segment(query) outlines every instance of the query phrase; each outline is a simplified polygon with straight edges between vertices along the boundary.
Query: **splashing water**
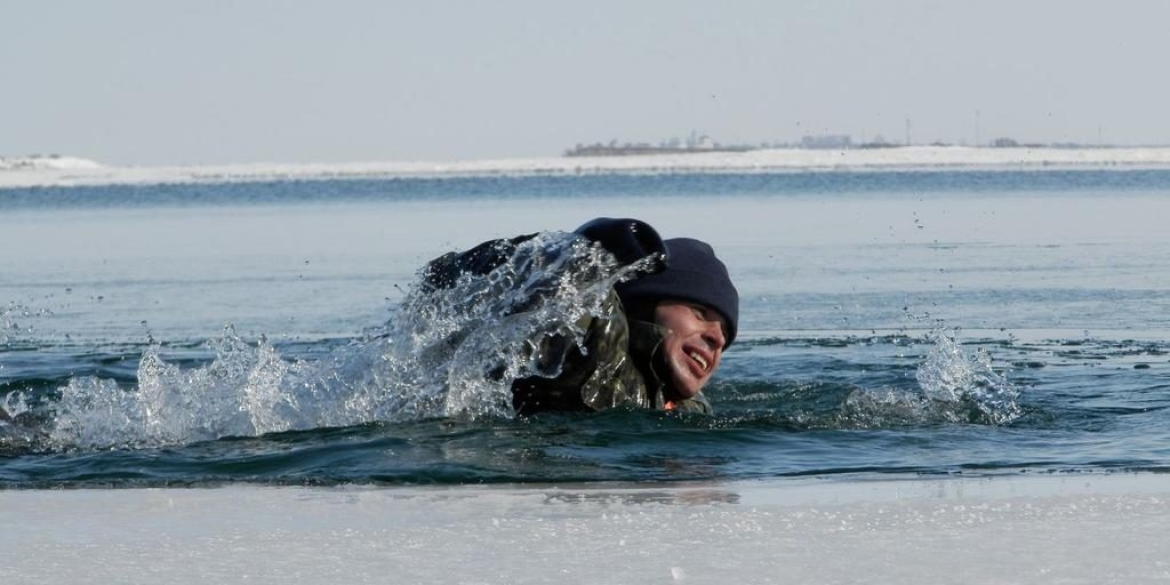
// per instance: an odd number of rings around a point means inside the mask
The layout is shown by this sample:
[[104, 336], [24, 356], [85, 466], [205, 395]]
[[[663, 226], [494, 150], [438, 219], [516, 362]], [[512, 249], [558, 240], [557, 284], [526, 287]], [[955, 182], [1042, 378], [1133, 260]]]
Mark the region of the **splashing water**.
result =
[[[521, 243], [508, 261], [485, 275], [462, 274], [452, 286], [437, 290], [421, 281], [414, 285], [387, 325], [315, 362], [283, 360], [276, 348], [264, 338], [250, 345], [228, 327], [222, 337], [209, 343], [216, 356], [207, 366], [185, 369], [164, 361], [162, 346], [153, 342], [141, 356], [135, 388], [121, 387], [116, 381], [91, 376], [74, 378], [60, 390], [60, 398], [47, 404], [46, 437], [49, 449], [140, 447], [181, 444], [230, 436], [254, 436], [272, 432], [440, 417], [511, 416], [510, 381], [532, 375], [556, 376], [561, 366], [538, 363], [534, 350], [550, 335], [582, 342], [586, 317], [600, 314], [614, 283], [643, 268], [639, 263], [622, 269], [608, 252], [577, 236], [553, 231]], [[28, 410], [25, 395], [13, 391], [0, 404], [10, 417]]]
[[[134, 385], [92, 376], [76, 377], [48, 397], [15, 392], [0, 395], [0, 427], [9, 426], [8, 437], [27, 437], [11, 428], [34, 421], [38, 448], [57, 450], [175, 445], [235, 436], [256, 436], [275, 432], [452, 417], [465, 419], [512, 416], [510, 380], [533, 375], [557, 376], [561, 365], [536, 358], [542, 341], [553, 338], [582, 341], [587, 316], [600, 316], [614, 283], [645, 267], [620, 267], [608, 253], [571, 234], [545, 233], [520, 244], [507, 262], [486, 274], [463, 274], [449, 287], [436, 289], [421, 279], [414, 284], [387, 324], [315, 361], [288, 360], [266, 338], [247, 343], [228, 326], [221, 337], [207, 343], [215, 356], [206, 366], [186, 368], [165, 361], [165, 346], [152, 342], [141, 356]], [[916, 371], [918, 388], [858, 388], [850, 392], [823, 424], [849, 428], [944, 422], [1007, 424], [1021, 415], [1016, 388], [992, 368], [990, 356], [981, 349], [967, 355], [951, 334], [936, 329], [928, 338], [933, 343]], [[4, 314], [6, 329], [20, 313], [13, 309]]]
[[30, 310], [26, 307], [20, 304], [14, 302], [10, 302], [5, 306], [0, 308], [0, 348], [6, 347], [15, 341], [24, 330], [18, 319], [22, 317], [27, 317], [31, 316]]
[[990, 354], [979, 348], [972, 354], [965, 353], [951, 332], [937, 328], [926, 335], [932, 345], [914, 375], [919, 387], [917, 391], [895, 388], [857, 389], [846, 398], [841, 414], [842, 420], [854, 426], [870, 427], [905, 424], [944, 422], [1000, 425], [1012, 422], [1023, 414], [1018, 402], [1019, 391], [1006, 377], [993, 369]]
[[1018, 403], [1019, 392], [1003, 375], [993, 370], [990, 355], [980, 347], [971, 356], [963, 352], [953, 335], [937, 329], [929, 336], [935, 343], [915, 375], [927, 398], [939, 403], [965, 406], [970, 422], [987, 422], [993, 424], [1010, 423], [1023, 413]]

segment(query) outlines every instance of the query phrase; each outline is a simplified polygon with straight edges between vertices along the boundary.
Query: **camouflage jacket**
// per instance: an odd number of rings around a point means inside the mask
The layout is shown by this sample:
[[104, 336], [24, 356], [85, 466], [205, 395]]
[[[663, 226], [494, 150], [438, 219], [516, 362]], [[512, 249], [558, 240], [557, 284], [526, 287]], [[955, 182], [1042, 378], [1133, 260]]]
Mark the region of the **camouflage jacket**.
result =
[[[511, 385], [514, 411], [522, 415], [551, 411], [594, 411], [617, 407], [632, 408], [670, 409], [711, 414], [711, 405], [701, 393], [694, 398], [669, 404], [665, 398], [666, 383], [656, 374], [655, 362], [663, 358], [658, 352], [665, 334], [663, 329], [652, 323], [628, 320], [617, 293], [611, 289], [597, 314], [584, 316], [575, 325], [586, 334], [580, 344], [563, 336], [546, 336], [530, 344], [531, 360], [538, 365], [537, 371], [559, 370], [555, 377], [531, 376], [513, 380]], [[432, 261], [424, 270], [425, 281], [434, 289], [451, 287], [463, 273], [487, 274], [509, 260], [519, 245], [535, 235], [489, 241], [465, 252], [448, 254]], [[521, 303], [517, 310], [526, 310]]]
[[616, 293], [611, 292], [603, 307], [602, 315], [586, 317], [584, 348], [550, 339], [535, 349], [536, 357], [541, 360], [557, 360], [563, 364], [560, 375], [552, 378], [536, 376], [515, 380], [512, 385], [513, 405], [517, 413], [524, 414], [546, 411], [602, 410], [615, 407], [665, 409], [712, 414], [711, 405], [701, 393], [691, 399], [668, 403], [665, 397], [666, 385], [657, 374], [654, 365], [666, 331], [653, 323], [627, 320]]

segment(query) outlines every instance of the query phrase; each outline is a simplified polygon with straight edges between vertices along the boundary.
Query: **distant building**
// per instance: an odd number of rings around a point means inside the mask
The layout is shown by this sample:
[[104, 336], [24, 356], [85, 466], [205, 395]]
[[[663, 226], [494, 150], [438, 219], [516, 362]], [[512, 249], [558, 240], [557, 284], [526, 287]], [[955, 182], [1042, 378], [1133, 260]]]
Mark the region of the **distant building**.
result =
[[612, 140], [608, 143], [583, 144], [579, 143], [573, 148], [565, 151], [563, 155], [569, 157], [592, 156], [616, 156], [639, 155], [699, 153], [706, 152], [743, 152], [754, 150], [755, 147], [748, 145], [723, 145], [714, 141], [709, 135], [693, 132], [684, 140], [674, 138], [655, 145], [644, 142], [619, 144], [616, 140]]
[[687, 148], [694, 150], [711, 150], [716, 148], [717, 146], [713, 139], [706, 135], [701, 135], [697, 136], [693, 134], [687, 141]]
[[807, 135], [801, 138], [801, 147], [807, 149], [846, 149], [852, 147], [852, 141], [850, 135], [819, 135], [815, 136]]

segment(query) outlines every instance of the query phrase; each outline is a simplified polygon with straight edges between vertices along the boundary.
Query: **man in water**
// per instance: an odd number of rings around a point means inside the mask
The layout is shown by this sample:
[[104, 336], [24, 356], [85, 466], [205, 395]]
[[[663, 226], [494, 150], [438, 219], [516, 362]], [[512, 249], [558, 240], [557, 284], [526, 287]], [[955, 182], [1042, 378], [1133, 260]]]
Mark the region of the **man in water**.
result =
[[[581, 343], [558, 336], [548, 336], [534, 343], [533, 356], [538, 363], [556, 364], [554, 376], [531, 375], [512, 381], [512, 406], [518, 414], [529, 414], [545, 411], [584, 411], [620, 407], [638, 407], [711, 413], [711, 406], [701, 392], [721, 363], [722, 354], [737, 335], [739, 297], [726, 268], [706, 242], [688, 238], [662, 240], [653, 228], [639, 220], [600, 218], [579, 227], [573, 234], [605, 250], [620, 265], [640, 264], [632, 279], [614, 284], [597, 315], [590, 315], [580, 325], [585, 332]], [[432, 261], [425, 270], [426, 281], [436, 289], [449, 288], [464, 273], [484, 275], [511, 261], [518, 248], [536, 235], [490, 241], [460, 254], [449, 254]]]

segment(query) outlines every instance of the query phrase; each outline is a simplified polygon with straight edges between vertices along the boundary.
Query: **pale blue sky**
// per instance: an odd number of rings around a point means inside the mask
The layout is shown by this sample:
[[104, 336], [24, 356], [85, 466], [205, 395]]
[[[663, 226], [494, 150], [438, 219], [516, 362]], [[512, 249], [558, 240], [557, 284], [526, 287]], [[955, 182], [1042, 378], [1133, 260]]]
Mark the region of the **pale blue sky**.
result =
[[1164, 61], [1170, 53], [1170, 3], [1154, 0], [992, 0], [957, 2], [896, 0], [746, 1], [699, 2], [680, 0], [557, 2], [536, 0], [399, 2], [365, 0], [236, 2], [0, 0], [0, 156], [55, 152], [119, 164], [474, 159], [555, 156], [579, 141], [657, 141], [699, 130], [722, 142], [798, 141], [803, 134], [842, 133], [861, 139], [903, 140], [908, 117], [914, 142], [975, 142], [977, 109], [981, 140], [1010, 135], [1022, 141], [1075, 141], [1123, 143], [1170, 143], [1170, 82]]

